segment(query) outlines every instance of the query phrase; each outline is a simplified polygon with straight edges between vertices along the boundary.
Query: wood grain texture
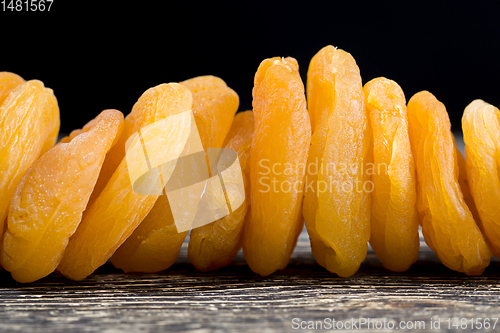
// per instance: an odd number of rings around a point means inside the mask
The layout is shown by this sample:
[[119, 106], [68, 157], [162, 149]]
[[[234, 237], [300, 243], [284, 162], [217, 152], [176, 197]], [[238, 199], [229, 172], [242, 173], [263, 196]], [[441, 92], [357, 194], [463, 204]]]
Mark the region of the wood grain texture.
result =
[[[389, 272], [382, 267], [371, 250], [357, 274], [347, 279], [337, 277], [316, 264], [311, 253], [307, 234], [302, 232], [288, 268], [268, 277], [260, 277], [249, 271], [240, 252], [233, 265], [211, 273], [198, 273], [187, 261], [187, 238], [176, 264], [170, 270], [157, 274], [124, 274], [107, 264], [84, 281], [73, 282], [54, 274], [35, 283], [23, 285], [14, 282], [6, 271], [0, 272], [0, 331], [45, 332], [127, 332], [150, 331], [193, 332], [259, 332], [292, 331], [292, 319], [314, 321], [329, 318], [337, 320], [369, 318], [373, 321], [425, 321], [425, 331], [438, 332], [430, 328], [430, 319], [441, 318], [441, 329], [446, 328], [446, 318], [500, 318], [500, 262], [495, 258], [482, 276], [470, 277], [452, 271], [443, 266], [421, 239], [421, 248], [418, 261], [408, 272], [399, 274]], [[463, 332], [468, 331], [451, 327], [453, 331]], [[500, 322], [495, 328], [500, 331]], [[374, 331], [364, 327], [364, 331]]]

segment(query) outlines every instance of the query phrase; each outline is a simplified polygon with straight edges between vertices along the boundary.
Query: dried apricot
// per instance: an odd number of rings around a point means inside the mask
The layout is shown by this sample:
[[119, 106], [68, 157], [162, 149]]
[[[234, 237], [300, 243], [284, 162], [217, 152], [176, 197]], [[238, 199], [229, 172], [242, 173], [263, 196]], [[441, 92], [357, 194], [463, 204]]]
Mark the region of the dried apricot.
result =
[[401, 88], [396, 82], [383, 78], [377, 78], [366, 83], [363, 89], [365, 94], [365, 100], [371, 125], [373, 138], [373, 172], [371, 179], [373, 183], [371, 215], [371, 229], [370, 244], [380, 260], [387, 269], [399, 272], [405, 271], [417, 260], [419, 247], [419, 222], [416, 204], [417, 197], [416, 188], [415, 167], [409, 139], [405, 96]]
[[223, 80], [214, 76], [200, 76], [179, 83], [189, 89], [193, 95], [193, 113], [200, 136], [203, 147], [208, 148], [221, 148], [225, 138], [229, 131], [239, 104], [239, 98], [236, 92], [227, 86]]
[[481, 274], [490, 262], [491, 252], [466, 203], [459, 182], [459, 170], [457, 152], [454, 139], [450, 130], [451, 126], [445, 106], [430, 93], [425, 90], [414, 95], [410, 100], [407, 107], [408, 111], [410, 141], [415, 162], [417, 177], [417, 207], [419, 211], [423, 234], [426, 242], [444, 264], [451, 269], [471, 275]]
[[52, 148], [33, 164], [20, 181], [10, 203], [8, 225], [3, 244], [2, 262], [5, 268], [12, 273], [15, 280], [21, 282], [31, 282], [46, 276], [56, 269], [69, 239], [76, 229], [96, 181], [106, 153], [111, 146], [123, 122], [123, 114], [115, 110], [106, 110], [83, 128], [83, 132], [68, 143], [61, 143]]
[[469, 182], [467, 178], [467, 174], [465, 160], [461, 152], [460, 152], [457, 147], [456, 152], [459, 171], [459, 177], [458, 182], [460, 187], [466, 204], [472, 214], [474, 219], [480, 228], [481, 230], [481, 221], [479, 213], [471, 192]]
[[315, 112], [316, 123], [307, 167], [306, 186], [304, 202], [304, 218], [311, 242], [312, 252], [319, 264], [342, 277], [348, 277], [355, 273], [366, 256], [370, 234], [370, 204], [371, 190], [370, 175], [367, 169], [368, 163], [372, 163], [371, 146], [371, 135], [365, 106], [360, 73], [355, 61], [350, 54], [342, 50], [327, 46], [318, 52], [315, 57], [325, 57], [320, 61], [312, 62], [308, 72], [316, 72], [315, 63], [329, 64], [327, 68], [316, 80], [321, 81], [332, 81], [325, 88], [312, 86], [308, 89], [308, 94], [313, 94], [316, 100], [330, 100], [333, 105], [325, 106]]
[[[158, 195], [148, 195], [140, 194], [134, 191], [129, 177], [129, 167], [124, 157], [98, 197], [89, 206], [84, 213], [80, 225], [75, 233], [71, 238], [58, 268], [61, 273], [71, 279], [78, 280], [83, 279], [108, 260], [122, 243], [131, 235], [134, 230], [150, 211], [157, 199]], [[134, 129], [139, 130], [169, 116], [186, 114], [192, 108], [192, 97], [190, 91], [181, 84], [163, 84], [147, 90], [134, 106], [124, 123], [124, 130], [122, 136], [132, 136]], [[169, 145], [156, 145], [158, 155], [166, 156], [176, 159], [182, 151], [182, 142], [185, 132], [189, 132], [191, 127], [186, 121], [191, 118], [175, 117], [180, 122], [170, 122], [169, 127], [162, 130], [170, 143]], [[117, 144], [123, 144], [123, 137]]]
[[312, 58], [308, 68], [306, 89], [307, 93], [307, 102], [311, 123], [312, 133], [314, 133], [318, 125], [324, 125], [327, 121], [334, 108], [335, 102], [335, 68], [335, 64], [341, 60], [339, 58], [342, 54], [337, 49], [330, 45], [323, 48], [316, 54]]
[[252, 110], [238, 113], [235, 117], [231, 128], [225, 140], [223, 147], [234, 150], [238, 155], [241, 170], [244, 174], [245, 192], [245, 203], [229, 215], [217, 221], [192, 230], [191, 232], [188, 250], [188, 256], [191, 263], [200, 271], [207, 271], [214, 270], [229, 265], [232, 261], [241, 247], [241, 243], [244, 220], [247, 212], [250, 199], [249, 160], [252, 141], [252, 136], [254, 128], [254, 118]]
[[0, 72], [0, 106], [4, 101], [13, 89], [22, 84], [26, 82], [22, 78], [16, 74], [8, 72]]
[[4, 225], [10, 200], [18, 183], [26, 171], [40, 155], [55, 143], [60, 124], [58, 103], [51, 89], [45, 88], [42, 82], [36, 80], [32, 80], [18, 86], [10, 93], [0, 107], [0, 140], [1, 144], [0, 149], [0, 191], [0, 240], [3, 239]]
[[498, 108], [481, 100], [475, 100], [466, 107], [462, 120], [462, 127], [464, 136], [465, 148], [465, 165], [468, 179], [472, 195], [477, 206], [480, 217], [479, 225], [495, 256], [500, 257], [500, 213], [498, 209], [498, 204], [500, 201], [500, 181], [498, 172], [500, 163], [500, 112]]
[[[167, 269], [175, 262], [188, 231], [178, 233], [167, 196], [162, 196], [157, 201], [150, 212], [133, 233], [122, 245], [111, 258], [114, 266], [126, 272], [156, 272]], [[197, 127], [203, 147], [221, 147], [227, 134], [230, 129], [233, 117], [238, 108], [239, 100], [238, 95], [219, 78], [212, 76], [201, 76], [184, 81], [180, 83], [191, 91], [193, 98], [193, 112]], [[191, 232], [196, 234], [195, 229]]]
[[166, 195], [162, 195], [158, 199], [153, 208], [144, 220], [134, 232], [117, 250], [111, 259], [114, 266], [121, 269], [125, 272], [144, 272], [151, 273], [160, 271], [169, 268], [176, 260], [180, 251], [181, 247], [188, 232], [184, 232], [178, 233], [169, 203]]
[[253, 93], [253, 107], [255, 119], [255, 125], [250, 156], [251, 205], [249, 215], [244, 227], [243, 246], [244, 256], [250, 268], [259, 275], [268, 275], [279, 269], [284, 269], [288, 263], [298, 237], [303, 227], [302, 206], [305, 170], [311, 138], [311, 131], [309, 115], [307, 110], [303, 84], [298, 71], [298, 62], [293, 58], [280, 58], [276, 57], [262, 61], [255, 75]]

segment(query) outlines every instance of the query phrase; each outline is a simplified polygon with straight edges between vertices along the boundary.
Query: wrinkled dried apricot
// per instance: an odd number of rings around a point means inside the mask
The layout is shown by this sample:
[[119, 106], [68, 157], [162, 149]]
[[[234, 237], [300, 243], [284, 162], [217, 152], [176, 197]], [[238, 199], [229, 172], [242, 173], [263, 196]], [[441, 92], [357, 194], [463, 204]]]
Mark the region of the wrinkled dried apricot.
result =
[[249, 215], [244, 227], [243, 246], [244, 256], [250, 268], [259, 275], [268, 275], [279, 269], [284, 269], [288, 263], [298, 237], [303, 227], [302, 206], [305, 170], [311, 138], [311, 131], [309, 115], [307, 110], [303, 84], [298, 71], [298, 62], [293, 58], [280, 58], [276, 57], [262, 61], [255, 75], [253, 93], [253, 107], [255, 119], [255, 125], [250, 156], [251, 204]]
[[0, 72], [0, 106], [4, 101], [13, 89], [22, 84], [25, 83], [24, 79], [19, 76], [16, 74], [8, 72]]
[[188, 232], [177, 232], [174, 218], [166, 195], [163, 195], [158, 198], [153, 208], [139, 226], [132, 234], [117, 250], [112, 257], [112, 262], [114, 266], [121, 269], [125, 272], [144, 272], [149, 273], [158, 272], [168, 268], [174, 263], [178, 256], [182, 245]]
[[214, 76], [200, 76], [179, 83], [190, 89], [193, 95], [193, 113], [200, 136], [203, 147], [208, 148], [221, 148], [230, 129], [235, 114], [239, 105], [239, 98], [236, 92], [227, 86], [223, 80]]
[[479, 213], [471, 192], [470, 186], [467, 177], [467, 173], [466, 169], [465, 160], [461, 152], [456, 147], [457, 160], [459, 171], [459, 177], [458, 182], [464, 198], [466, 204], [472, 214], [474, 219], [481, 229], [481, 221]]
[[339, 57], [343, 54], [339, 52], [334, 47], [329, 45], [321, 49], [318, 53], [314, 55], [310, 62], [307, 74], [307, 82], [306, 86], [308, 111], [310, 115], [312, 133], [314, 133], [318, 125], [324, 125], [327, 121], [334, 108], [335, 103], [335, 76], [336, 74], [334, 70], [336, 62], [340, 61]]
[[462, 120], [462, 124], [465, 146], [465, 163], [468, 182], [470, 186], [471, 193], [477, 206], [480, 217], [479, 225], [495, 256], [500, 257], [500, 212], [497, 205], [500, 201], [500, 181], [498, 172], [500, 163], [500, 112], [498, 108], [481, 100], [475, 100], [467, 106], [464, 112]]
[[244, 176], [245, 190], [245, 203], [229, 215], [217, 221], [192, 230], [191, 232], [188, 250], [188, 256], [190, 261], [197, 270], [204, 271], [211, 271], [229, 265], [232, 261], [241, 247], [241, 243], [244, 220], [247, 212], [250, 199], [250, 173], [249, 164], [250, 150], [252, 142], [252, 136], [254, 128], [254, 116], [252, 111], [239, 112], [235, 117], [231, 128], [225, 140], [223, 147], [234, 150], [238, 155], [241, 170]]
[[51, 147], [56, 141], [60, 123], [58, 103], [51, 89], [45, 88], [42, 82], [35, 80], [16, 86], [0, 106], [0, 151], [0, 240], [3, 239], [4, 225], [10, 200], [18, 183], [26, 171], [40, 155]]
[[[328, 46], [318, 52], [308, 71], [312, 73], [316, 72], [315, 63], [329, 64], [308, 87], [308, 96], [314, 96], [315, 103], [322, 101], [329, 101], [334, 105], [325, 105], [313, 112], [316, 119], [315, 131], [313, 135], [307, 168], [306, 185], [304, 204], [304, 218], [311, 242], [312, 252], [319, 264], [342, 277], [348, 277], [355, 273], [366, 256], [370, 234], [370, 200], [371, 194], [370, 175], [367, 170], [367, 164], [372, 162], [371, 151], [371, 135], [365, 106], [360, 73], [355, 61], [348, 52]], [[332, 81], [323, 87], [314, 85], [316, 81]]]
[[[112, 257], [112, 264], [126, 272], [156, 272], [167, 269], [175, 262], [188, 231], [178, 233], [167, 196], [162, 196], [157, 201], [150, 212], [133, 233], [120, 247]], [[227, 134], [230, 129], [233, 117], [238, 108], [239, 96], [219, 78], [212, 76], [201, 76], [181, 82], [181, 84], [189, 89], [193, 96], [193, 112], [197, 127], [203, 147], [221, 147]]]
[[[193, 111], [195, 119], [200, 135], [204, 147], [213, 147], [218, 148], [223, 142], [225, 137], [231, 126], [232, 118], [236, 112], [239, 102], [239, 97], [233, 90], [229, 88], [223, 80], [214, 76], [200, 76], [179, 83], [191, 90], [193, 97]], [[128, 115], [125, 121], [125, 131], [120, 143], [113, 147], [107, 156], [99, 177], [98, 182], [89, 202], [92, 203], [106, 185], [107, 183], [125, 155], [125, 142], [131, 135], [139, 130], [138, 124], [144, 123], [147, 119], [143, 118], [150, 116], [148, 113], [137, 113]]]
[[83, 132], [68, 143], [60, 143], [51, 149], [33, 164], [20, 181], [10, 203], [8, 219], [8, 227], [3, 244], [2, 262], [5, 268], [12, 273], [15, 280], [21, 282], [31, 282], [46, 276], [56, 269], [69, 239], [76, 229], [81, 220], [82, 215], [98, 176], [101, 165], [123, 122], [123, 114], [115, 110], [106, 110], [83, 128]]
[[471, 275], [481, 274], [490, 262], [491, 252], [466, 203], [459, 182], [459, 172], [457, 152], [454, 140], [450, 129], [451, 125], [444, 105], [440, 102], [430, 93], [425, 90], [414, 95], [410, 100], [407, 107], [408, 113], [410, 140], [416, 168], [417, 178], [417, 203], [425, 241], [443, 263], [451, 269]]
[[[143, 195], [135, 192], [130, 181], [127, 160], [124, 157], [98, 197], [89, 206], [84, 213], [82, 220], [76, 232], [71, 238], [58, 268], [61, 273], [71, 279], [76, 280], [83, 279], [108, 260], [122, 243], [131, 235], [134, 230], [149, 212], [157, 199], [158, 195]], [[143, 127], [170, 116], [180, 114], [191, 109], [192, 105], [192, 97], [190, 91], [181, 84], [163, 84], [147, 90], [134, 106], [124, 123], [124, 131], [118, 145], [124, 144], [123, 137], [130, 136]], [[183, 149], [178, 141], [182, 139], [186, 124], [171, 122], [169, 128], [164, 129], [165, 133], [171, 137], [171, 143], [169, 157], [176, 159]]]
[[419, 247], [419, 236], [418, 232], [419, 224], [417, 204], [415, 169], [409, 138], [405, 96], [401, 88], [396, 82], [383, 78], [377, 78], [366, 83], [363, 89], [365, 94], [365, 100], [371, 125], [373, 138], [373, 172], [371, 179], [373, 183], [371, 215], [371, 230], [370, 243], [378, 258], [387, 269], [399, 272], [405, 271], [417, 260]]

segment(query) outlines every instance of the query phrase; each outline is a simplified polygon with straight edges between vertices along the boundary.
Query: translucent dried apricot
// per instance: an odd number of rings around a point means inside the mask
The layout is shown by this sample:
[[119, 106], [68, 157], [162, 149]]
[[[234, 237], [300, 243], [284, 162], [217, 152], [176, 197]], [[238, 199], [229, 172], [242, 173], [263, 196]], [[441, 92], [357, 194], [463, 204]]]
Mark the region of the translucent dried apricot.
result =
[[307, 110], [303, 84], [298, 71], [298, 63], [294, 58], [276, 58], [265, 59], [260, 65], [255, 75], [253, 93], [253, 107], [255, 119], [255, 125], [250, 156], [251, 208], [245, 226], [243, 240], [243, 248], [245, 259], [252, 270], [261, 275], [268, 275], [279, 269], [284, 269], [288, 263], [298, 237], [303, 227], [302, 206], [305, 170], [311, 138], [311, 131], [309, 115]]
[[156, 272], [169, 268], [173, 264], [177, 258], [185, 238], [188, 232], [184, 232], [178, 233], [167, 196], [164, 195], [159, 197], [155, 205], [144, 220], [129, 238], [117, 249], [112, 258], [112, 262], [114, 266], [121, 269], [125, 272], [145, 272], [149, 273]]
[[23, 79], [19, 76], [16, 74], [8, 72], [0, 72], [0, 105], [1, 105], [13, 89], [22, 84], [25, 83], [24, 79]]
[[250, 150], [252, 142], [252, 136], [254, 128], [254, 116], [252, 111], [239, 112], [235, 117], [231, 128], [225, 140], [223, 147], [237, 152], [241, 169], [244, 175], [245, 190], [246, 194], [245, 201], [240, 207], [229, 215], [215, 222], [192, 230], [191, 232], [188, 250], [188, 256], [191, 263], [200, 271], [211, 271], [229, 265], [232, 261], [241, 247], [241, 243], [244, 220], [247, 212], [250, 199], [250, 173], [249, 164]]
[[56, 141], [60, 123], [58, 103], [51, 89], [45, 88], [42, 82], [36, 80], [32, 80], [18, 86], [12, 91], [0, 106], [0, 151], [0, 208], [0, 240], [3, 239], [4, 225], [10, 200], [18, 183], [26, 171], [41, 154], [52, 146]]
[[200, 76], [179, 83], [190, 89], [193, 95], [193, 113], [203, 146], [206, 148], [218, 148], [222, 147], [224, 140], [230, 129], [235, 114], [239, 105], [239, 98], [236, 92], [227, 86], [223, 80], [214, 76]]
[[[311, 242], [312, 252], [318, 263], [330, 271], [346, 278], [355, 273], [366, 256], [370, 232], [370, 202], [371, 192], [370, 174], [367, 169], [368, 163], [372, 163], [371, 148], [371, 135], [365, 106], [360, 73], [355, 61], [350, 54], [342, 50], [327, 46], [318, 52], [315, 58], [320, 57], [325, 59], [313, 61], [308, 71], [315, 72], [315, 63], [329, 64], [325, 72], [318, 77], [319, 81], [332, 81], [325, 88], [313, 86], [308, 87], [308, 94], [314, 94], [317, 101], [328, 100], [334, 105], [325, 106], [314, 112], [316, 121], [308, 162], [304, 203], [304, 218]], [[317, 120], [322, 119], [323, 123]]]
[[462, 192], [464, 200], [472, 214], [474, 219], [481, 229], [481, 221], [479, 213], [471, 192], [469, 182], [467, 178], [467, 174], [465, 160], [461, 152], [457, 148], [456, 150], [458, 167], [459, 169], [459, 177], [458, 182]]
[[[83, 218], [76, 232], [71, 238], [58, 268], [61, 273], [71, 279], [76, 280], [83, 279], [108, 260], [116, 250], [132, 233], [149, 212], [158, 198], [158, 195], [143, 195], [135, 192], [130, 181], [127, 161], [124, 157], [98, 197], [89, 206], [84, 213]], [[146, 126], [169, 116], [179, 114], [190, 110], [192, 106], [192, 97], [190, 91], [182, 85], [172, 83], [157, 86], [146, 91], [134, 106], [132, 111], [127, 117], [124, 123], [124, 130], [122, 136], [132, 136], [134, 128], [138, 130]], [[166, 134], [171, 133], [171, 146], [166, 148], [172, 148], [172, 159], [176, 159], [183, 149], [177, 141], [182, 140], [182, 135], [177, 135], [186, 131], [184, 123], [170, 123], [171, 127], [164, 129]], [[117, 144], [123, 144], [123, 138]]]
[[337, 49], [330, 45], [321, 49], [318, 53], [314, 55], [310, 62], [307, 74], [307, 85], [306, 83], [308, 111], [310, 115], [312, 134], [315, 131], [317, 126], [326, 124], [328, 117], [333, 111], [335, 103], [335, 64], [340, 61], [341, 52], [337, 52]]
[[94, 186], [106, 154], [118, 133], [123, 121], [122, 113], [115, 110], [106, 110], [83, 128], [83, 133], [75, 137], [68, 143], [60, 143], [51, 149], [33, 164], [20, 181], [10, 204], [7, 229], [3, 244], [2, 262], [5, 268], [12, 273], [15, 280], [21, 282], [30, 282], [40, 279], [55, 270], [61, 258], [70, 236], [75, 232]]
[[371, 217], [371, 231], [370, 242], [373, 249], [384, 266], [389, 270], [401, 272], [405, 271], [417, 260], [419, 247], [419, 222], [416, 204], [417, 199], [415, 169], [408, 131], [408, 123], [405, 97], [401, 88], [396, 82], [383, 78], [375, 78], [364, 85], [365, 100], [373, 134], [373, 153], [374, 171], [371, 177], [373, 183]]
[[444, 105], [440, 102], [430, 93], [425, 90], [414, 95], [410, 100], [407, 107], [408, 111], [410, 141], [415, 162], [417, 177], [417, 203], [425, 241], [443, 263], [451, 269], [471, 275], [481, 274], [490, 262], [491, 252], [466, 203], [459, 182], [459, 172], [457, 152], [453, 136], [450, 129], [451, 125]]
[[466, 107], [462, 120], [462, 127], [464, 136], [465, 148], [465, 163], [467, 175], [472, 195], [477, 206], [480, 217], [479, 225], [495, 256], [500, 257], [500, 212], [497, 205], [500, 201], [500, 181], [498, 172], [500, 164], [500, 112], [498, 108], [481, 100], [475, 100]]
[[[156, 272], [167, 269], [175, 262], [185, 238], [188, 232], [178, 232], [175, 223], [167, 197], [162, 195], [157, 201], [150, 212], [133, 233], [120, 247], [112, 257], [112, 264], [126, 272]], [[221, 147], [229, 130], [239, 103], [238, 95], [219, 78], [212, 76], [200, 76], [180, 83], [189, 89], [193, 96], [193, 112], [197, 127], [203, 147]], [[196, 236], [195, 228], [192, 232]]]

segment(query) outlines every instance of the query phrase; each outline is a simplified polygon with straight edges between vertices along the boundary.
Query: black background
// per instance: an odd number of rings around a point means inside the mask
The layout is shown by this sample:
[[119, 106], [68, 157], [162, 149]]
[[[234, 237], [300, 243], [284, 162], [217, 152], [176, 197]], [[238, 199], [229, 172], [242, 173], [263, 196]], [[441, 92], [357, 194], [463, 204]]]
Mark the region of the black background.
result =
[[350, 52], [358, 63], [364, 83], [375, 77], [384, 76], [396, 81], [403, 87], [407, 100], [419, 90], [429, 90], [448, 107], [453, 130], [459, 130], [461, 114], [466, 105], [478, 97], [500, 107], [500, 91], [498, 81], [500, 74], [500, 1], [468, 2], [447, 1], [425, 2], [361, 2], [333, 1], [321, 3], [309, 1], [298, 3], [280, 1], [273, 4], [233, 2], [186, 2], [158, 1], [112, 2], [55, 0], [50, 12], [0, 12], [0, 71], [12, 71], [27, 79], [40, 79], [56, 93], [61, 111], [61, 132], [67, 132], [80, 127], [104, 109], [115, 108], [127, 114], [135, 102], [147, 88], [166, 82], [178, 82], [195, 76], [211, 74], [222, 78], [240, 95], [240, 110], [251, 109], [253, 77], [260, 62], [267, 57], [290, 56], [297, 58], [304, 81], [311, 57], [328, 43]]

